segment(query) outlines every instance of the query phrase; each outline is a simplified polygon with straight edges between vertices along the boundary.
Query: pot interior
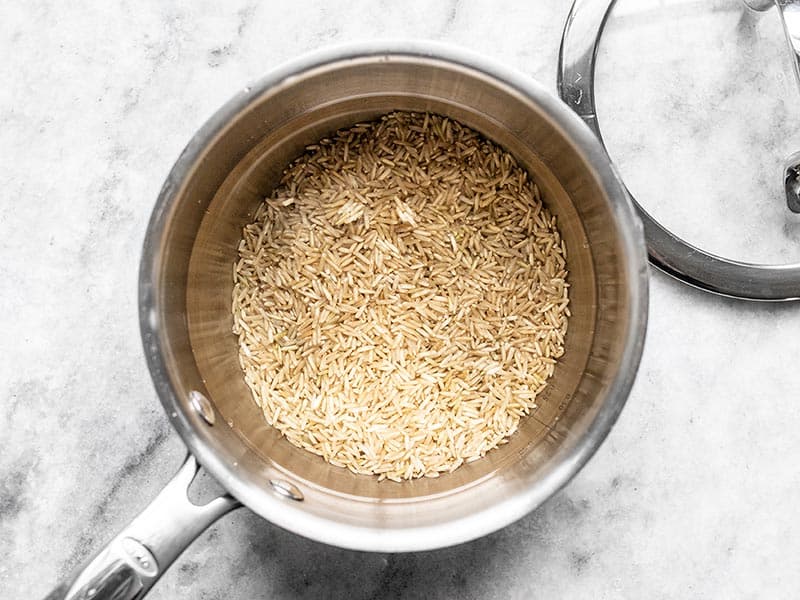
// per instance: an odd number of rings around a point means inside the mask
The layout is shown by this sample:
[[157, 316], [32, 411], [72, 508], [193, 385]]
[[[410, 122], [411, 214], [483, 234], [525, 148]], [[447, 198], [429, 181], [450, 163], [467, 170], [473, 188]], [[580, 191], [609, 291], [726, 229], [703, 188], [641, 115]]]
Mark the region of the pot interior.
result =
[[[582, 462], [580, 451], [594, 423], [610, 418], [602, 439], [625, 399], [608, 397], [609, 388], [620, 371], [631, 324], [631, 259], [623, 239], [626, 235], [606, 186], [576, 142], [570, 140], [549, 107], [479, 70], [435, 58], [397, 54], [356, 57], [324, 63], [250, 91], [235, 99], [193, 140], [195, 157], [179, 181], [168, 181], [164, 192], [172, 197], [160, 242], [160, 262], [155, 275], [162, 350], [174, 398], [164, 403], [179, 413], [178, 427], [188, 444], [204, 444], [226, 468], [211, 471], [252, 508], [271, 519], [264, 500], [271, 492], [268, 480], [284, 480], [296, 485], [306, 499], [292, 506], [327, 519], [362, 527], [410, 529], [456, 520], [541, 485], [540, 494], [526, 498], [529, 505], [543, 500], [581, 465], [563, 466], [568, 461]], [[571, 313], [565, 351], [546, 390], [537, 399], [538, 406], [506, 444], [450, 474], [399, 483], [353, 474], [291, 444], [266, 422], [243, 379], [231, 317], [232, 271], [243, 226], [251, 221], [257, 205], [270, 194], [288, 163], [302, 153], [304, 147], [340, 129], [395, 110], [427, 111], [451, 117], [476, 130], [511, 152], [539, 185], [547, 208], [555, 215], [567, 248]], [[205, 425], [189, 407], [188, 397], [191, 390], [199, 390], [211, 400], [218, 414], [213, 428]], [[562, 468], [561, 481], [542, 483], [549, 474]]]

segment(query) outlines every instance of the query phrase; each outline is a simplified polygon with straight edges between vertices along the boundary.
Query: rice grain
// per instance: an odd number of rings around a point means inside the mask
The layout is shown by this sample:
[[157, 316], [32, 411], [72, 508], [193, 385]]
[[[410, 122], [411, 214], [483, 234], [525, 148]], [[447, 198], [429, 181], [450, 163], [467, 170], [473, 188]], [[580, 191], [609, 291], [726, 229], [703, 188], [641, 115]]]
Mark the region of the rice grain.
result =
[[311, 146], [288, 167], [274, 193], [259, 206], [253, 222], [244, 228], [234, 269], [233, 314], [244, 378], [267, 421], [293, 443], [353, 472], [399, 481], [424, 476], [436, 477], [478, 459], [507, 440], [519, 427], [520, 419], [531, 412], [563, 352], [569, 314], [566, 251], [554, 218], [542, 204], [540, 190], [510, 154], [460, 123], [437, 115], [396, 112], [342, 131]]

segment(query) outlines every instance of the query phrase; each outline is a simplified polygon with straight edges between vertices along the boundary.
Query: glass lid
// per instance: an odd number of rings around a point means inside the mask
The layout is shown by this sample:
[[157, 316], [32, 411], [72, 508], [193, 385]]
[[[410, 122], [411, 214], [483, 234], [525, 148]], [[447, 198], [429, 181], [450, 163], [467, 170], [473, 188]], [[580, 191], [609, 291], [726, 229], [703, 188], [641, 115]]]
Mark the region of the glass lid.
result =
[[638, 207], [644, 223], [651, 263], [684, 282], [712, 292], [752, 300], [800, 300], [800, 91], [795, 73], [798, 57], [791, 41], [800, 38], [800, 2], [749, 0], [682, 1], [666, 3], [661, 0], [575, 0], [562, 39], [558, 78], [560, 95], [601, 138]]

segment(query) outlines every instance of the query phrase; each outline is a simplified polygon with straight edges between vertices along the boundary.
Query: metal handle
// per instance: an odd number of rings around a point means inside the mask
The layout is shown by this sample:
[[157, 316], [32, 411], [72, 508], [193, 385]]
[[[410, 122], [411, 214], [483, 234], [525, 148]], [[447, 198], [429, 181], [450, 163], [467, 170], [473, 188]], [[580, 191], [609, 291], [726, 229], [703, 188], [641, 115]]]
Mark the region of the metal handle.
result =
[[145, 509], [67, 583], [62, 584], [47, 596], [46, 600], [132, 600], [142, 598], [172, 563], [200, 533], [222, 516], [241, 504], [229, 495], [218, 497], [202, 506], [195, 505], [188, 499], [188, 488], [201, 467], [190, 454], [175, 476]]

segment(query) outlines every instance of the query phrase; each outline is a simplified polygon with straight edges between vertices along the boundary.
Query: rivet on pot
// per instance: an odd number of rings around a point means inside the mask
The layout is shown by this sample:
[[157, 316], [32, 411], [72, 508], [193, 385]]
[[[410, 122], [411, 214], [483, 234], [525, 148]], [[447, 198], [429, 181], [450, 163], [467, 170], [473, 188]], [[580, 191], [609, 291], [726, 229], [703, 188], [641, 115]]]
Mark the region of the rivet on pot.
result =
[[297, 501], [302, 501], [304, 497], [297, 487], [290, 483], [283, 480], [270, 480], [269, 482], [274, 492], [284, 497]]
[[211, 402], [200, 392], [192, 390], [189, 395], [190, 406], [199, 414], [208, 425], [214, 425], [215, 419], [215, 413]]
[[158, 573], [158, 565], [154, 556], [141, 542], [129, 537], [124, 537], [121, 542], [122, 548], [131, 560], [136, 569], [148, 577], [155, 577]]

